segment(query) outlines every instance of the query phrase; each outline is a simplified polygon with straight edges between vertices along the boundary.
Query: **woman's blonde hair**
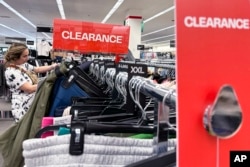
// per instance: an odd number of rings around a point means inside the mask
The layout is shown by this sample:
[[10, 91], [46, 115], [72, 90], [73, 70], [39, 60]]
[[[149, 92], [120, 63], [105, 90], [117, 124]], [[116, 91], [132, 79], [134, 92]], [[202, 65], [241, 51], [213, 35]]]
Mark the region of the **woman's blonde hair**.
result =
[[24, 51], [28, 48], [25, 44], [19, 43], [15, 43], [11, 45], [5, 55], [5, 62], [7, 63], [18, 60], [21, 56], [23, 52]]

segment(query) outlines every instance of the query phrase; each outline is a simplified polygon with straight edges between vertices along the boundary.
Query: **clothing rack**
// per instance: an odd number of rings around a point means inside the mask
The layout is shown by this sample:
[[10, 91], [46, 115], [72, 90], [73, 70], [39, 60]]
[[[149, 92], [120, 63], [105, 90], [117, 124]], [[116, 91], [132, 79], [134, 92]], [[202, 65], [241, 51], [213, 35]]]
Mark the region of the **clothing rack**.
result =
[[157, 63], [161, 64], [170, 63], [174, 63], [177, 61], [173, 59], [155, 59], [149, 60], [137, 59], [134, 61], [138, 62], [142, 62]]
[[11, 108], [11, 93], [9, 88], [6, 83], [5, 74], [4, 76], [5, 67], [3, 63], [0, 63], [0, 104], [0, 120], [7, 119], [11, 119], [12, 121]]
[[[174, 90], [162, 88], [153, 83], [148, 79], [138, 76], [131, 78], [130, 82], [137, 82], [138, 84], [138, 80], [141, 80], [141, 86], [139, 86], [139, 92], [143, 94], [148, 97], [154, 98], [155, 102], [154, 123], [157, 132], [155, 135], [155, 139], [158, 146], [163, 145], [167, 145], [167, 142], [169, 138], [168, 132], [172, 129], [172, 130], [176, 131], [174, 127], [169, 123], [169, 113], [164, 113], [168, 115], [164, 117], [162, 113], [160, 113], [159, 108], [158, 108], [160, 104], [156, 102], [162, 102], [160, 103], [164, 104], [170, 108], [173, 108], [175, 111], [176, 105], [176, 93]], [[125, 167], [149, 167], [153, 166], [162, 167], [172, 167], [176, 166], [176, 150], [171, 150], [169, 151], [167, 147], [167, 150], [158, 150], [158, 154], [155, 156], [135, 163], [127, 166]], [[169, 131], [161, 131], [163, 129], [169, 129]]]
[[[165, 60], [163, 65], [163, 62], [155, 62], [139, 61], [132, 62], [130, 61], [123, 61], [121, 62], [132, 64], [144, 64], [151, 67], [166, 68], [171, 69], [175, 69], [176, 67], [176, 66], [172, 64], [176, 62], [172, 60], [168, 61], [170, 62], [167, 61], [166, 63]], [[168, 62], [169, 64], [165, 64]]]
[[[159, 112], [157, 105], [162, 105], [160, 104], [171, 106], [171, 108], [175, 108], [175, 92], [171, 90], [164, 89], [151, 82], [144, 77], [146, 71], [142, 69], [146, 69], [146, 65], [131, 64], [127, 63], [120, 63], [117, 67], [117, 75], [112, 79], [119, 79], [118, 85], [124, 87], [123, 85], [129, 86], [129, 82], [133, 82], [136, 79], [142, 81], [137, 83], [137, 87], [141, 95], [138, 95], [142, 100], [144, 95], [154, 99], [155, 101], [154, 121], [154, 125], [150, 122], [150, 126], [146, 126], [143, 124], [132, 125], [128, 125], [121, 123], [119, 126], [119, 122], [99, 122], [88, 120], [88, 117], [85, 117], [87, 121], [80, 119], [79, 111], [75, 110], [72, 114], [72, 119], [70, 125], [64, 125], [50, 127], [46, 127], [42, 130], [37, 133], [36, 137], [40, 137], [43, 133], [49, 130], [57, 130], [61, 127], [65, 127], [70, 128], [70, 138], [69, 153], [72, 155], [79, 155], [84, 154], [86, 150], [85, 134], [101, 133], [135, 133], [156, 134], [156, 138], [152, 139], [153, 144], [152, 148], [157, 156], [156, 157], [152, 157], [149, 159], [153, 162], [154, 158], [166, 154], [172, 158], [176, 154], [168, 152], [169, 148], [168, 141], [168, 130], [170, 130], [169, 126], [165, 122], [169, 120], [165, 120], [162, 122], [158, 122], [163, 120], [158, 118]], [[120, 79], [116, 78], [119, 74], [127, 72], [127, 76], [120, 76]], [[95, 63], [99, 63], [99, 68], [109, 62], [105, 62], [103, 65], [100, 61]], [[132, 106], [132, 103], [126, 103], [130, 106]], [[119, 82], [123, 82], [124, 84], [119, 84]], [[128, 98], [129, 94], [128, 89], [127, 90]], [[173, 163], [176, 160], [172, 159]], [[140, 77], [138, 74], [142, 73]], [[126, 79], [126, 84], [125, 82], [123, 79]]]
[[176, 92], [172, 91], [174, 90], [169, 90], [158, 87], [154, 84], [148, 80], [144, 78], [140, 77], [136, 77], [138, 78], [145, 81], [145, 82], [142, 86], [140, 90], [141, 93], [146, 94], [144, 95], [154, 98], [158, 99], [156, 100], [159, 101], [163, 101], [164, 99], [164, 103], [168, 106], [172, 106], [171, 107], [175, 108], [176, 102]]
[[4, 76], [5, 66], [3, 62], [0, 62], [0, 97], [3, 97], [5, 100], [9, 102], [11, 98], [11, 95], [10, 90], [6, 83], [5, 74]]
[[[164, 145], [168, 140], [169, 136], [169, 132], [170, 132], [174, 131], [176, 135], [176, 131], [174, 126], [170, 124], [169, 117], [170, 119], [170, 109], [174, 110], [175, 112], [176, 98], [176, 94], [174, 89], [164, 89], [153, 83], [148, 79], [139, 76], [135, 76], [129, 81], [129, 85], [135, 88], [135, 92], [140, 93], [148, 97], [153, 98], [155, 102], [154, 105], [155, 105], [154, 110], [154, 124], [157, 129], [158, 129], [156, 134], [155, 135], [156, 141], [158, 144], [161, 143]], [[164, 131], [161, 130], [163, 129], [168, 130], [168, 132]], [[130, 93], [132, 89], [133, 88], [130, 88]], [[139, 105], [139, 102], [135, 104]], [[173, 114], [176, 115], [176, 112]], [[142, 107], [141, 110], [143, 111]], [[161, 152], [161, 150], [158, 151]], [[145, 117], [145, 112], [144, 115]], [[164, 149], [163, 152], [165, 151]]]
[[146, 63], [146, 65], [153, 67], [164, 68], [171, 69], [175, 69], [175, 65], [159, 64], [155, 63]]

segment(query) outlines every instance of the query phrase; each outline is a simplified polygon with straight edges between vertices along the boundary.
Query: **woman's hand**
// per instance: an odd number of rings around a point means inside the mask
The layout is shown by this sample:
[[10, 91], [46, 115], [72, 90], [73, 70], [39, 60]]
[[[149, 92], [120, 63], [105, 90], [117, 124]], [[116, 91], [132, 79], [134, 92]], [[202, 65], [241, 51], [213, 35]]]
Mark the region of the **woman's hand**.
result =
[[59, 64], [55, 63], [51, 65], [51, 70], [55, 69], [57, 65], [58, 67], [58, 65]]
[[46, 66], [43, 66], [35, 67], [34, 70], [36, 73], [42, 73], [50, 71], [56, 68], [56, 66], [58, 66], [57, 62], [56, 64], [55, 62], [54, 64]]

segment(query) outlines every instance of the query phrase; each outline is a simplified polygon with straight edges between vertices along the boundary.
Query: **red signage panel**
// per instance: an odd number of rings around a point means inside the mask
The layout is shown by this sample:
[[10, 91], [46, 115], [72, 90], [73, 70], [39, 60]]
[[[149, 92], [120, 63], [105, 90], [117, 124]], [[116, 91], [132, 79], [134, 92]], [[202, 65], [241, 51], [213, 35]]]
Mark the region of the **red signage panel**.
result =
[[[176, 0], [176, 7], [177, 60], [178, 100], [177, 104], [178, 114], [178, 153], [177, 160], [178, 167], [229, 167], [230, 151], [236, 150], [241, 151], [246, 150], [250, 150], [250, 137], [249, 133], [250, 121], [250, 102], [249, 97], [250, 91], [249, 87], [250, 81], [250, 0], [213, 0], [209, 1], [193, 0]], [[203, 115], [205, 110], [208, 105], [213, 103], [220, 88], [226, 84], [231, 85], [236, 93], [243, 112], [243, 120], [242, 125], [238, 132], [233, 137], [226, 139], [221, 139], [210, 135], [203, 126]]]
[[123, 54], [127, 54], [128, 52], [129, 34], [130, 30], [129, 26], [118, 25], [106, 24], [90, 22], [85, 22], [70, 20], [55, 19], [53, 27], [54, 27], [53, 32], [53, 49], [72, 50], [76, 50], [82, 52], [91, 52], [106, 53]]

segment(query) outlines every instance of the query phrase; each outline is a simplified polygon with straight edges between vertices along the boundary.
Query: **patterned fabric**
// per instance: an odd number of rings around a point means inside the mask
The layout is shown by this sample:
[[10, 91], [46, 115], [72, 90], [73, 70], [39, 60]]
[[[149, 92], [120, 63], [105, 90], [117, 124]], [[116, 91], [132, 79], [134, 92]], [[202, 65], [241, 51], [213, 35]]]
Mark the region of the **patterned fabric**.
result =
[[[19, 89], [24, 83], [29, 82], [32, 84], [32, 82], [28, 75], [20, 70], [12, 67], [7, 67], [5, 73], [6, 82], [10, 89], [12, 96], [11, 103], [12, 101], [12, 113], [15, 120], [17, 122], [23, 117], [28, 110], [34, 98], [35, 92], [30, 94], [26, 93], [23, 91]], [[28, 71], [29, 70], [30, 71], [34, 69], [34, 66], [31, 65], [27, 63], [20, 65], [20, 67]]]

